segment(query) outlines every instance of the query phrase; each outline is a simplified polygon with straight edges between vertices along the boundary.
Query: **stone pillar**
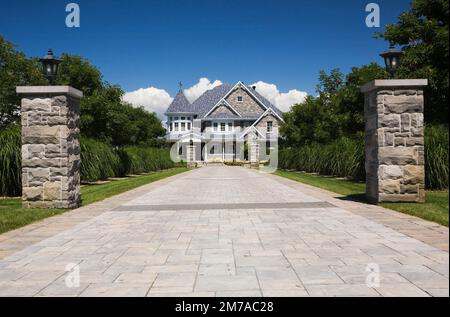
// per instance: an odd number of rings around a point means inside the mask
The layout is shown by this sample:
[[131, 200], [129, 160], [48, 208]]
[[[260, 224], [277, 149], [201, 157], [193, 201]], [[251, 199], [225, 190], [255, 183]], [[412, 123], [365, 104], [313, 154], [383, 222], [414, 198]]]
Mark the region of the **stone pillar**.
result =
[[187, 166], [190, 167], [195, 167], [196, 163], [195, 156], [195, 145], [188, 145], [186, 146], [187, 152], [187, 156], [186, 154], [187, 162]]
[[258, 139], [256, 133], [257, 132], [250, 132], [248, 136], [249, 152], [250, 160], [250, 164], [251, 168], [259, 168], [259, 146]]
[[413, 80], [375, 80], [364, 85], [361, 90], [365, 93], [365, 117], [366, 123], [365, 127], [366, 139], [365, 143], [366, 165], [366, 195], [370, 203], [393, 202], [425, 202], [424, 140], [424, 125], [423, 112], [424, 106], [423, 89], [427, 84], [427, 80], [423, 79]]
[[79, 132], [79, 103], [83, 93], [69, 86], [25, 86], [17, 88], [17, 93], [22, 96], [21, 108], [22, 126], [22, 199], [24, 208], [75, 208], [80, 206], [81, 199], [80, 194], [80, 155]]

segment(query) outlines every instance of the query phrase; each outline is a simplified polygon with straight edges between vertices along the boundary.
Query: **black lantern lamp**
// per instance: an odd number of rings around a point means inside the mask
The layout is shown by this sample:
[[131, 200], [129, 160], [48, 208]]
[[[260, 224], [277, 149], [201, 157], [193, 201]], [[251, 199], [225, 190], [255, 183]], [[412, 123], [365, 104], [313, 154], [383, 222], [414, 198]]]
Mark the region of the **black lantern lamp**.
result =
[[42, 62], [43, 72], [44, 76], [46, 77], [52, 86], [55, 82], [57, 74], [58, 66], [60, 63], [62, 61], [54, 57], [52, 49], [49, 49], [47, 55], [43, 58], [40, 59], [41, 64]]
[[379, 55], [384, 58], [386, 69], [389, 73], [391, 77], [392, 78], [393, 78], [400, 65], [402, 55], [404, 54], [403, 52], [396, 49], [394, 44], [395, 43], [391, 42], [389, 50]]

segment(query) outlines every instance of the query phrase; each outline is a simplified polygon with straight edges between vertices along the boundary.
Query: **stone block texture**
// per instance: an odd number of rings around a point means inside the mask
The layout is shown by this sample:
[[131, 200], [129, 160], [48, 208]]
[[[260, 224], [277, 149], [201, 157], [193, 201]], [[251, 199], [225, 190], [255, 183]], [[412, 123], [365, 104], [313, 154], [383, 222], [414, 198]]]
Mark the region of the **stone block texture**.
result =
[[424, 124], [423, 113], [424, 103], [422, 86], [375, 86], [370, 90], [365, 92], [366, 143], [365, 147], [366, 155], [366, 195], [371, 203], [389, 202], [425, 202], [424, 139]]
[[21, 105], [22, 125], [22, 166], [23, 206], [27, 208], [75, 208], [80, 206], [81, 199], [80, 194], [80, 155], [79, 132], [79, 97], [68, 94], [35, 94], [23, 96]]

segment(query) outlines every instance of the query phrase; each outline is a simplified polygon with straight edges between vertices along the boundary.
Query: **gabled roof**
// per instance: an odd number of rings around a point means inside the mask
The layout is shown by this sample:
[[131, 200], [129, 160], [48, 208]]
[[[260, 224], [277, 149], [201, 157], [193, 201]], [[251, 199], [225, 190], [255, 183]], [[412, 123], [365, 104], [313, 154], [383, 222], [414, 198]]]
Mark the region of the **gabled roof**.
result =
[[264, 97], [251, 87], [249, 87], [249, 89], [255, 96], [258, 99], [268, 108], [272, 109], [280, 118], [283, 118], [283, 112], [280, 110], [274, 105]]
[[180, 90], [170, 105], [166, 112], [167, 113], [192, 113], [192, 106], [187, 99], [182, 91]]
[[[222, 103], [227, 96], [237, 87], [241, 87], [248, 91], [248, 93], [254, 97], [264, 108], [273, 110], [281, 119], [284, 114], [274, 105], [250, 86], [245, 86], [241, 81], [234, 85], [223, 84], [205, 92], [196, 100], [191, 105], [181, 90], [174, 99], [165, 113], [189, 113], [196, 114], [200, 118], [204, 118], [213, 109]], [[251, 117], [250, 114], [236, 114], [244, 117]]]
[[192, 105], [192, 109], [199, 117], [203, 117], [228, 93], [233, 86], [227, 84], [223, 84], [203, 93], [198, 99], [194, 101]]

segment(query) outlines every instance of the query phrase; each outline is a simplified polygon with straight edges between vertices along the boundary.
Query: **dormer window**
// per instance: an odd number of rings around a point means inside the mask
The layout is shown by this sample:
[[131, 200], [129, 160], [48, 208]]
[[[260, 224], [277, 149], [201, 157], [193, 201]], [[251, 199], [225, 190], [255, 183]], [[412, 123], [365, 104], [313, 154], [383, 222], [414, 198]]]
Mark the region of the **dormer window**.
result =
[[241, 96], [237, 96], [237, 102], [243, 102], [243, 97]]

